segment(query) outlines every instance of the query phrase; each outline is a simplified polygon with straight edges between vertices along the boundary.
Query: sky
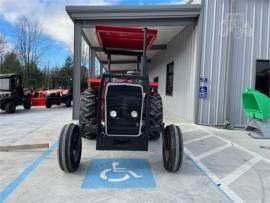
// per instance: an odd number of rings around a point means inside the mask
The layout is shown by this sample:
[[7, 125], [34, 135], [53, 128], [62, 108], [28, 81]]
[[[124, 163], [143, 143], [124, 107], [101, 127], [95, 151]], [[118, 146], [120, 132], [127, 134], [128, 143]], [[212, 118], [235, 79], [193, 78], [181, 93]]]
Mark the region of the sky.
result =
[[21, 18], [25, 18], [34, 20], [38, 20], [42, 27], [44, 37], [49, 45], [49, 48], [43, 56], [39, 66], [43, 67], [48, 65], [51, 67], [62, 65], [66, 57], [72, 55], [73, 45], [73, 24], [71, 20], [68, 16], [65, 10], [65, 5], [134, 5], [157, 4], [178, 4], [188, 1], [186, 0], [0, 0], [0, 31], [6, 36], [10, 49], [13, 49], [16, 39], [16, 31], [17, 33], [16, 25]]

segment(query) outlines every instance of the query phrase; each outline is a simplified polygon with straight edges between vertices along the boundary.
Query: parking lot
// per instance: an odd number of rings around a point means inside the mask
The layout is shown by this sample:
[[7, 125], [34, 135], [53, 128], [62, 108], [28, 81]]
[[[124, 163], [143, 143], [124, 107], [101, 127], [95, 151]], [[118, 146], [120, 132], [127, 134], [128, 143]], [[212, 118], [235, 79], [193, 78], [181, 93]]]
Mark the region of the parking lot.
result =
[[[167, 123], [176, 123], [180, 125], [184, 135], [185, 154], [182, 168], [177, 174], [169, 173], [163, 168], [161, 140], [150, 142], [149, 152], [105, 151], [95, 151], [95, 141], [83, 140], [83, 148], [81, 164], [79, 170], [73, 174], [67, 174], [60, 170], [57, 161], [57, 145], [59, 132], [64, 124], [70, 122], [72, 109], [64, 107], [59, 107], [50, 109], [40, 108], [34, 108], [26, 112], [22, 109], [11, 115], [0, 111], [0, 145], [6, 145], [50, 143], [50, 149], [0, 152], [0, 202], [109, 202], [270, 202], [270, 140], [257, 140], [250, 137], [246, 131], [238, 130], [227, 130], [196, 125], [180, 122], [176, 119], [167, 118]], [[120, 173], [114, 179], [110, 179], [112, 163], [117, 163], [119, 168], [126, 166], [125, 176]], [[111, 180], [112, 184], [107, 183]]]

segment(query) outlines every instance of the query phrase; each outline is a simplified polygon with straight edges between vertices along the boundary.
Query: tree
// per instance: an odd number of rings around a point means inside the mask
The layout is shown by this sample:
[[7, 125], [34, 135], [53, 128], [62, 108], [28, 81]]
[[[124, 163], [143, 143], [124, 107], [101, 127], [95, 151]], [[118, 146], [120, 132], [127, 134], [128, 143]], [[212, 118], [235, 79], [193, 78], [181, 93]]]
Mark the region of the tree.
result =
[[29, 72], [28, 87], [30, 87], [41, 88], [43, 85], [44, 76], [42, 72], [38, 67], [37, 64], [33, 63], [31, 63], [29, 67]]
[[71, 57], [69, 55], [65, 60], [65, 61], [62, 68], [61, 69], [59, 74], [62, 76], [68, 77], [72, 77], [73, 71], [73, 61]]
[[9, 52], [11, 53], [7, 53], [4, 58], [1, 69], [2, 70], [1, 73], [15, 73], [22, 74], [22, 68], [20, 63], [15, 52]]
[[44, 37], [42, 35], [43, 31], [38, 21], [32, 21], [25, 19], [27, 18], [22, 18], [17, 25], [18, 33], [16, 43], [16, 47], [21, 61], [23, 65], [23, 73], [24, 79], [26, 84], [29, 85], [29, 76], [31, 67], [33, 67], [33, 63], [36, 67], [39, 64], [41, 56], [49, 49], [48, 44]]
[[6, 45], [7, 43], [5, 35], [1, 32], [0, 33], [0, 70], [1, 70], [4, 57], [6, 50]]

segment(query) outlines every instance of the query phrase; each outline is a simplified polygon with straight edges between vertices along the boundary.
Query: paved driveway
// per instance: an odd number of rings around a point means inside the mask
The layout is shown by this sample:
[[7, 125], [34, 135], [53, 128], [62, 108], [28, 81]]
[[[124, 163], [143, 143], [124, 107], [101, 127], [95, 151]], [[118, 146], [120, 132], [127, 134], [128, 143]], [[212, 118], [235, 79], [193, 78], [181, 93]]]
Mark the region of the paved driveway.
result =
[[[83, 140], [83, 149], [81, 165], [78, 171], [73, 174], [66, 174], [59, 169], [57, 161], [57, 143], [59, 132], [64, 124], [71, 121], [71, 109], [62, 107], [53, 109], [35, 108], [28, 112], [20, 110], [16, 114], [10, 115], [0, 112], [0, 126], [1, 130], [0, 145], [13, 144], [25, 144], [49, 142], [52, 148], [45, 150], [32, 150], [5, 152], [0, 152], [0, 201], [11, 202], [265, 202], [270, 201], [270, 179], [269, 150], [260, 146], [270, 146], [269, 140], [260, 141], [250, 138], [245, 131], [230, 131], [198, 126], [186, 123], [179, 123], [183, 132], [185, 143], [185, 153], [183, 166], [179, 172], [175, 174], [166, 172], [163, 167], [161, 148], [161, 140], [149, 143], [149, 152], [95, 151], [95, 141]], [[120, 173], [112, 178], [113, 175], [110, 170], [105, 171], [106, 177], [102, 179], [101, 172], [107, 169], [115, 162], [119, 164], [117, 168], [126, 168], [126, 176]], [[112, 187], [105, 182], [114, 179], [118, 180], [128, 176], [129, 182], [122, 181]], [[134, 176], [130, 171], [134, 172], [138, 177]]]

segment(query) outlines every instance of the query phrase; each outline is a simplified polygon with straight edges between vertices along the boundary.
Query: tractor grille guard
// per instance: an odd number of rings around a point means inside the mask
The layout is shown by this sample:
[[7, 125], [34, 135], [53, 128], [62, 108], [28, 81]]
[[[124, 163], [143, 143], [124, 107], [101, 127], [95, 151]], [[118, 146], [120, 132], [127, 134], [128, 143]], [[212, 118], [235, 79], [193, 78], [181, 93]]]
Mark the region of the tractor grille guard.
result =
[[[144, 104], [143, 106], [144, 100], [144, 94], [142, 85], [138, 84], [118, 83], [109, 83], [106, 85], [105, 98], [105, 131], [106, 135], [111, 136], [140, 136], [141, 134], [142, 123], [142, 119]], [[131, 112], [133, 111], [137, 112], [137, 117], [132, 119]], [[110, 115], [110, 111], [116, 112], [116, 117], [112, 118]]]
[[[144, 103], [146, 108], [143, 108], [143, 104], [140, 104], [141, 109], [140, 116], [141, 116], [140, 121], [141, 121], [140, 126], [137, 130], [139, 129], [139, 134], [135, 133], [135, 128], [133, 128], [133, 132], [128, 135], [124, 134], [117, 134], [111, 133], [110, 129], [106, 129], [107, 125], [105, 117], [102, 117], [103, 112], [101, 111], [102, 107], [102, 100], [107, 98], [104, 98], [104, 91], [106, 96], [107, 85], [114, 84], [117, 83], [110, 83], [111, 79], [115, 79], [132, 80], [141, 81], [141, 84], [133, 84], [135, 83], [128, 84], [124, 83], [121, 85], [139, 86], [142, 90], [142, 96], [141, 100], [144, 101], [144, 95], [149, 93], [149, 80], [147, 76], [135, 75], [108, 74], [103, 74], [101, 80], [97, 102], [97, 139], [96, 146], [97, 150], [117, 150], [148, 151], [148, 137], [150, 132], [149, 115], [149, 102], [148, 100]], [[102, 118], [104, 118], [105, 122], [105, 126], [102, 125]], [[142, 125], [142, 115], [144, 112], [144, 121]], [[105, 109], [107, 108], [105, 105]], [[107, 114], [105, 111], [105, 115]]]

